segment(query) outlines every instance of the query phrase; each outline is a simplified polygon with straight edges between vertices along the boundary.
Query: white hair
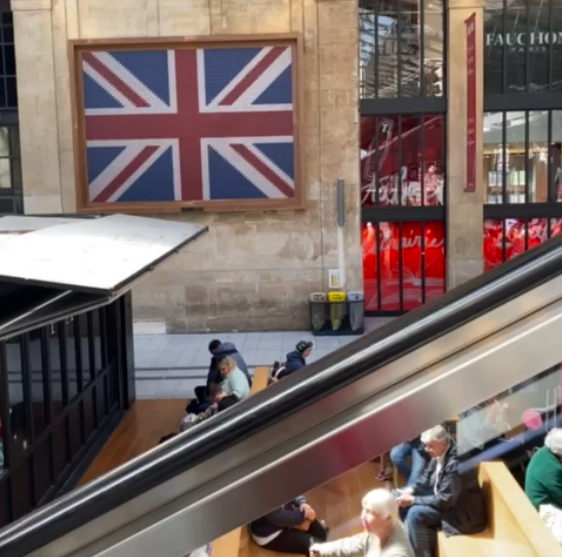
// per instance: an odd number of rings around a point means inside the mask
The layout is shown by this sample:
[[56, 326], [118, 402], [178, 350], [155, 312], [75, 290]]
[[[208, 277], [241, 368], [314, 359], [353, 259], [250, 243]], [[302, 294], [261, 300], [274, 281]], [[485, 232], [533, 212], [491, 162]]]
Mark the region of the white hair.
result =
[[399, 512], [398, 505], [394, 496], [391, 492], [380, 487], [369, 492], [363, 497], [362, 504], [363, 508], [379, 516], [384, 519], [389, 517], [394, 522], [399, 521]]
[[562, 456], [562, 428], [552, 428], [546, 436], [544, 445], [554, 454], [558, 456]]
[[437, 425], [423, 432], [421, 436], [421, 443], [425, 444], [436, 441], [448, 441], [449, 437], [448, 433], [442, 425]]

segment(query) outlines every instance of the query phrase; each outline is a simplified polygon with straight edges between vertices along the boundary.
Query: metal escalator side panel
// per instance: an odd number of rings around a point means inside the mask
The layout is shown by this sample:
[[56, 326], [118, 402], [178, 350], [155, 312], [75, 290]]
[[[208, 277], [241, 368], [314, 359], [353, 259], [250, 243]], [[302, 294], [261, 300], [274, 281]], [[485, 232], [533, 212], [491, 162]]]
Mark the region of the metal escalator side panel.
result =
[[[456, 355], [382, 391], [369, 385], [376, 377], [376, 373], [342, 389], [354, 391], [357, 404], [301, 430], [299, 434], [286, 439], [285, 431], [293, 428], [292, 422], [304, 421], [300, 412], [268, 428], [269, 438], [285, 440], [241, 466], [234, 467], [220, 477], [180, 496], [175, 500], [144, 516], [133, 524], [71, 554], [64, 552], [54, 543], [48, 552], [40, 550], [33, 556], [112, 557], [129, 557], [157, 554], [161, 557], [184, 557], [189, 551], [247, 522], [300, 493], [306, 492], [344, 473], [440, 421], [469, 408], [513, 386], [562, 361], [562, 302], [559, 301]], [[236, 447], [239, 452], [256, 455], [256, 438], [248, 438]], [[307, 411], [324, 415], [323, 401], [317, 401]]]
[[[280, 414], [284, 416], [301, 411], [313, 402], [323, 398], [326, 410], [341, 409], [342, 399], [341, 391], [334, 406], [334, 398], [328, 395], [376, 371], [379, 378], [387, 363], [400, 359], [403, 370], [412, 373], [482, 338], [562, 296], [562, 279], [555, 278], [531, 289], [529, 283], [534, 267], [521, 255], [524, 265], [517, 265], [518, 274], [507, 278], [507, 284], [492, 282], [476, 291], [468, 291], [456, 299], [422, 308], [388, 326], [385, 334], [373, 332], [305, 368], [297, 377], [290, 377], [266, 392], [259, 394], [229, 410], [228, 415], [220, 415], [177, 438], [165, 446], [156, 448], [86, 486], [64, 496], [3, 530], [0, 535], [0, 551], [7, 557], [22, 557], [57, 537], [79, 528], [82, 534], [72, 543], [86, 544], [124, 526], [138, 516], [131, 516], [133, 506], [140, 516], [198, 484], [201, 477], [191, 475], [189, 483], [183, 472], [186, 468], [196, 468], [206, 482], [210, 474], [221, 475], [221, 468], [199, 466], [202, 462], [220, 453], [226, 468], [239, 465], [241, 455], [235, 451], [235, 443], [249, 435], [258, 436], [265, 425], [276, 421]], [[541, 269], [552, 276], [560, 266], [554, 264], [562, 247], [541, 254]], [[177, 490], [159, 490], [154, 487], [181, 475]], [[146, 495], [145, 504], [130, 506], [123, 510], [123, 502], [143, 497], [137, 493]], [[101, 531], [96, 517], [104, 513], [112, 518], [104, 521], [108, 530]], [[505, 286], [510, 294], [501, 296], [501, 311], [494, 301]], [[486, 299], [496, 310], [486, 311]], [[80, 547], [71, 544], [68, 548], [69, 553]], [[404, 360], [405, 354], [410, 354], [410, 359]], [[272, 442], [267, 437], [264, 444]], [[515, 296], [519, 290], [525, 293]]]

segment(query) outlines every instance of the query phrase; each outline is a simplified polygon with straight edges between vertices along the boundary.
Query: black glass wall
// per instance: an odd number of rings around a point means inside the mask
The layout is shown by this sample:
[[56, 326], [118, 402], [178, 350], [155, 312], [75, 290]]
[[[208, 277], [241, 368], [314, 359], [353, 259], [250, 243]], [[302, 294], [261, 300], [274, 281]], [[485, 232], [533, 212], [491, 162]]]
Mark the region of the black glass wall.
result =
[[130, 297], [124, 297], [108, 306], [14, 337], [0, 343], [0, 527], [24, 515], [52, 498], [66, 488], [72, 488], [95, 454], [95, 444], [105, 441], [128, 402], [126, 365], [123, 353], [127, 332], [118, 325], [130, 318]]

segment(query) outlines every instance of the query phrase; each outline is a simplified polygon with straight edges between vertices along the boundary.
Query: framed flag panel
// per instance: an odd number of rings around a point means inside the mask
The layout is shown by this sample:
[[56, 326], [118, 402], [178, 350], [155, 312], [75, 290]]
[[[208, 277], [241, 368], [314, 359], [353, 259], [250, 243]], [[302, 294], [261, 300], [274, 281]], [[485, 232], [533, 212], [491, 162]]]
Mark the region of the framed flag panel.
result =
[[303, 208], [306, 199], [301, 169], [302, 47], [300, 34], [184, 39], [154, 39], [71, 41], [70, 49], [77, 199], [77, 210], [84, 212], [172, 212], [190, 208], [218, 211], [288, 209]]

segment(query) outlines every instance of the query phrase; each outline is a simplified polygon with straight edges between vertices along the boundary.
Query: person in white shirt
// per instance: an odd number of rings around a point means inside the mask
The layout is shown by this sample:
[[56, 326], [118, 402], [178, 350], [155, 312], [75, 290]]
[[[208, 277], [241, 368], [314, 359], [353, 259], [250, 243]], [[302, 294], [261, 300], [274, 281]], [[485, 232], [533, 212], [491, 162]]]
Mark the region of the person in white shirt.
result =
[[364, 529], [364, 533], [334, 541], [311, 545], [310, 557], [414, 557], [414, 553], [403, 527], [399, 520], [398, 505], [392, 493], [385, 489], [375, 489], [364, 496], [362, 503], [362, 511], [361, 518]]

